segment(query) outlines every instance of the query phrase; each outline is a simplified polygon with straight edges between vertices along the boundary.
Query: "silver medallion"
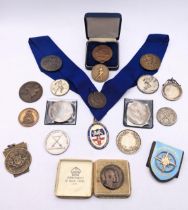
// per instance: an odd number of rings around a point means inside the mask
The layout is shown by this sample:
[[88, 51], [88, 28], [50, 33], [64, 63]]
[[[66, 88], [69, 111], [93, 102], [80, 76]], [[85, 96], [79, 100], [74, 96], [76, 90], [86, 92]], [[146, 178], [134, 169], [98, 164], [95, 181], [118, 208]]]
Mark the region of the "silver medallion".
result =
[[102, 124], [98, 122], [95, 122], [89, 127], [88, 132], [88, 139], [91, 145], [92, 146], [97, 149], [102, 149], [107, 146], [107, 145], [109, 141], [109, 133], [105, 126]]
[[66, 80], [60, 79], [53, 81], [50, 88], [53, 95], [54, 94], [56, 96], [61, 96], [66, 94], [69, 90], [69, 84]]
[[177, 115], [175, 111], [172, 109], [168, 107], [162, 107], [164, 108], [160, 108], [157, 113], [157, 119], [159, 123], [165, 126], [171, 126], [176, 123], [177, 119]]
[[143, 103], [138, 101], [132, 101], [134, 102], [130, 102], [127, 107], [127, 120], [132, 123], [136, 125], [141, 127], [147, 124], [148, 124], [149, 120], [151, 116], [150, 108], [149, 108], [148, 104]]
[[70, 142], [70, 140], [67, 134], [64, 132], [60, 130], [56, 130], [51, 132], [47, 135], [45, 145], [47, 152], [51, 153], [49, 154], [57, 155], [61, 154], [65, 152], [69, 146]]
[[177, 81], [172, 78], [172, 79], [167, 80], [165, 84], [163, 84], [162, 93], [162, 94], [164, 97], [165, 98], [168, 100], [173, 101], [178, 100], [180, 98], [182, 94], [182, 90], [181, 85], [178, 84]]
[[124, 153], [127, 154], [132, 154], [136, 152], [140, 147], [141, 145], [141, 141], [140, 136], [136, 132], [132, 130], [127, 129], [122, 131], [118, 134], [118, 135], [116, 139], [116, 143], [119, 150]]
[[59, 123], [68, 121], [71, 118], [74, 113], [73, 107], [72, 106], [70, 102], [66, 101], [57, 101], [59, 102], [55, 102], [49, 107], [48, 114], [51, 119], [52, 120], [56, 122], [60, 122]]
[[158, 81], [154, 76], [150, 75], [144, 75], [140, 77], [137, 82], [137, 86], [140, 91], [144, 93], [149, 94], [155, 93], [158, 89], [159, 87], [159, 83]]

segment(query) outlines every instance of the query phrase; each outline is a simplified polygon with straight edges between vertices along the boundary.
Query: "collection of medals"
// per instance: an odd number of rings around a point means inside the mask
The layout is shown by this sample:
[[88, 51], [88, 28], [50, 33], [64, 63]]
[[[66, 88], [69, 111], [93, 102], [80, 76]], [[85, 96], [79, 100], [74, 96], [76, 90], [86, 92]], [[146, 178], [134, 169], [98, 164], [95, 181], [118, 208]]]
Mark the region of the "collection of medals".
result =
[[[82, 197], [84, 198], [91, 197], [93, 193], [97, 197], [129, 197], [131, 194], [130, 170], [128, 161], [124, 160], [98, 160], [94, 162], [87, 160], [64, 159], [59, 161], [57, 172], [55, 190], [55, 196], [66, 198], [73, 197], [78, 198]], [[147, 164], [153, 176], [160, 182], [166, 182], [178, 176], [183, 158], [183, 151], [160, 142], [153, 142], [151, 148]], [[124, 110], [123, 123], [125, 127], [145, 128], [149, 129], [153, 128], [153, 100], [124, 99]], [[55, 100], [53, 101], [47, 101], [44, 123], [46, 125], [72, 125], [76, 124], [77, 110], [77, 101], [63, 100]], [[27, 144], [23, 142], [22, 143], [10, 145], [4, 151], [6, 169], [15, 176], [28, 172], [32, 158], [27, 148]], [[92, 66], [92, 79], [98, 82], [103, 82], [107, 80], [109, 76], [109, 68], [105, 63], [109, 61], [113, 55], [113, 51], [107, 44], [99, 42], [93, 49], [91, 53], [92, 57], [97, 63]], [[69, 136], [63, 130], [53, 130], [47, 135], [45, 143], [46, 150], [49, 154], [56, 155], [62, 154], [68, 149], [70, 142]], [[130, 129], [126, 129], [119, 132], [116, 139], [116, 143], [119, 150], [126, 154], [132, 154], [139, 150], [141, 143], [141, 139], [138, 133]], [[88, 129], [87, 136], [89, 142], [94, 149], [103, 149], [109, 144], [109, 133], [106, 127], [95, 119], [93, 123]], [[34, 81], [30, 81], [20, 86], [19, 95], [24, 102], [31, 103], [35, 102], [41, 98], [43, 90], [40, 84]], [[149, 74], [140, 77], [137, 81], [138, 90], [146, 94], [154, 94], [159, 88], [159, 81], [153, 76]], [[163, 84], [162, 90], [162, 94], [167, 100], [174, 101], [179, 99], [182, 94], [182, 87], [172, 78]], [[25, 127], [32, 127], [39, 121], [39, 114], [36, 109], [30, 107], [21, 111], [18, 117], [19, 123]], [[177, 115], [175, 111], [169, 107], [162, 107], [157, 112], [156, 117], [159, 123], [165, 126], [171, 126], [177, 122]], [[58, 71], [61, 67], [63, 62], [61, 58], [55, 55], [48, 55], [41, 59], [40, 65], [45, 71], [52, 72]], [[161, 61], [157, 55], [151, 54], [145, 54], [140, 57], [140, 66], [149, 72], [159, 69]], [[53, 95], [58, 96], [62, 96], [68, 93], [69, 89], [69, 83], [63, 79], [59, 79], [52, 82], [50, 89]], [[91, 92], [88, 96], [88, 104], [95, 109], [103, 108], [106, 104], [106, 98], [101, 92]]]

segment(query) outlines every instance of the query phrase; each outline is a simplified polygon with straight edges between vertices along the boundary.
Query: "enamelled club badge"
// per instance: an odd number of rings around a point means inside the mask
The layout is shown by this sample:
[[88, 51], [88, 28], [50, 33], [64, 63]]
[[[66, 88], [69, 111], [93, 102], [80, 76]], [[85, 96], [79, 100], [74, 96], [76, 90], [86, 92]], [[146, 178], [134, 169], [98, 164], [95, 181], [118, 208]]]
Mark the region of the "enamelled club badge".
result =
[[108, 131], [104, 125], [100, 123], [96, 122], [94, 123], [89, 127], [88, 132], [88, 139], [92, 147], [96, 148], [97, 149], [102, 149], [107, 146], [107, 145], [109, 141], [109, 135]]
[[174, 178], [178, 178], [183, 158], [184, 152], [181, 150], [162, 143], [157, 141], [155, 142], [153, 142], [150, 152], [150, 153], [146, 166], [149, 167], [152, 174], [157, 180], [161, 182], [165, 182], [169, 181]]

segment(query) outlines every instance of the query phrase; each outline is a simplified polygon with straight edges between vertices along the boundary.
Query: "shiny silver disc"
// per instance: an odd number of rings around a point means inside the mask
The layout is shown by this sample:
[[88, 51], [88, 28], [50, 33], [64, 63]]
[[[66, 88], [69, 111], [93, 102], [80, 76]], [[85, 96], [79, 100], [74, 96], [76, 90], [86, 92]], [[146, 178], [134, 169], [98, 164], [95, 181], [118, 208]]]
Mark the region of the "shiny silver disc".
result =
[[56, 122], [65, 122], [69, 120], [72, 116], [74, 112], [73, 109], [73, 108], [70, 102], [66, 101], [57, 101], [59, 102], [54, 102], [49, 108], [48, 112], [49, 116], [51, 119], [52, 120]]
[[148, 124], [149, 118], [150, 120], [151, 114], [150, 109], [148, 105], [144, 103], [137, 101], [132, 101], [134, 102], [130, 102], [127, 107], [127, 117], [128, 121], [138, 126], [142, 126], [141, 127], [147, 124]]

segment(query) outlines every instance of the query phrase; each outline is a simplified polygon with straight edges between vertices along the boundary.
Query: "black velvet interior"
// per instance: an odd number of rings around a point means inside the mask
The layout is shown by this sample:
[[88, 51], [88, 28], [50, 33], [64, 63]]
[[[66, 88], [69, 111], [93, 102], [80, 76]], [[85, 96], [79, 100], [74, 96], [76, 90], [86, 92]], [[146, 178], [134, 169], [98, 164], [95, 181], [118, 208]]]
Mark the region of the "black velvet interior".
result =
[[112, 58], [104, 63], [103, 64], [107, 66], [109, 69], [110, 70], [117, 70], [119, 66], [119, 47], [117, 42], [107, 42], [103, 43], [94, 41], [89, 41], [88, 43], [87, 41], [86, 58], [86, 68], [90, 70], [95, 65], [100, 63], [94, 59], [92, 55], [92, 52], [95, 47], [99, 45], [106, 45], [112, 49], [113, 55], [112, 53]]

